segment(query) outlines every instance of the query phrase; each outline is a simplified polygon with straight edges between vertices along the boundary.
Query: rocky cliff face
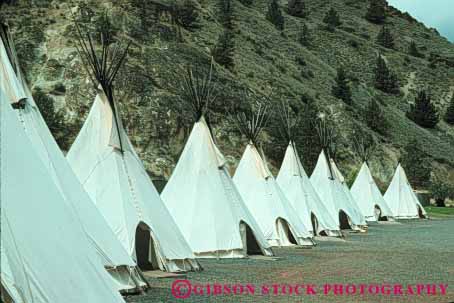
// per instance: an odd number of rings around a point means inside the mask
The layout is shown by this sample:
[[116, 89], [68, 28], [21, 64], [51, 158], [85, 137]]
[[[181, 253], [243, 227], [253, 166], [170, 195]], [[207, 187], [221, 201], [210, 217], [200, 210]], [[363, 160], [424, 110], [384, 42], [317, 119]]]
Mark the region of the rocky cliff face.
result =
[[[440, 121], [436, 129], [428, 130], [420, 127], [404, 116], [419, 89], [429, 88], [439, 110], [443, 113], [454, 91], [454, 46], [433, 29], [429, 29], [409, 16], [389, 7], [386, 23], [396, 39], [394, 49], [383, 48], [376, 43], [376, 37], [382, 27], [365, 20], [368, 1], [336, 0], [325, 1], [305, 0], [307, 15], [303, 18], [291, 16], [286, 12], [287, 0], [280, 1], [285, 22], [284, 30], [280, 31], [265, 18], [269, 1], [255, 0], [248, 6], [244, 5], [247, 1], [232, 0], [234, 15], [235, 66], [231, 71], [216, 64], [217, 102], [213, 104], [211, 120], [218, 145], [234, 168], [240, 158], [246, 142], [239, 134], [228, 115], [232, 108], [242, 107], [242, 92], [244, 87], [267, 94], [274, 92], [274, 101], [281, 99], [293, 100], [296, 107], [305, 107], [300, 101], [303, 94], [315, 100], [320, 110], [330, 110], [338, 113], [334, 122], [340, 135], [338, 141], [338, 161], [347, 178], [351, 180], [361, 165], [353, 153], [349, 138], [353, 130], [361, 128], [379, 143], [370, 162], [372, 171], [382, 184], [388, 183], [404, 147], [411, 139], [417, 139], [423, 149], [431, 158], [435, 173], [454, 181], [454, 128]], [[94, 23], [101, 12], [107, 12], [112, 21], [115, 34], [132, 42], [130, 55], [116, 82], [117, 98], [120, 102], [122, 118], [133, 143], [151, 175], [155, 177], [169, 177], [192, 127], [191, 114], [174, 92], [183, 68], [187, 63], [209, 66], [211, 51], [223, 29], [220, 14], [220, 0], [201, 0], [192, 3], [196, 8], [198, 26], [177, 28], [167, 12], [156, 14], [156, 7], [165, 7], [168, 3], [164, 0], [157, 5], [151, 1], [126, 0], [122, 1], [70, 1], [18, 0], [2, 6], [0, 14], [7, 20], [13, 31], [22, 66], [33, 89], [41, 92], [51, 114], [47, 115], [50, 120], [61, 119], [52, 130], [63, 150], [69, 148], [82, 124], [94, 97], [94, 91], [76, 50], [73, 18], [83, 18], [83, 22]], [[385, 94], [374, 88], [374, 66], [379, 52], [396, 73], [399, 80], [401, 93], [396, 95]], [[364, 120], [364, 110], [373, 98], [380, 98], [386, 119], [391, 127], [385, 136], [372, 131]], [[262, 143], [275, 173], [279, 167], [286, 145], [274, 129], [269, 127]], [[336, 69], [342, 65], [347, 72], [352, 92], [353, 105], [349, 106], [332, 95]], [[333, 32], [327, 31], [323, 22], [324, 15], [332, 7], [336, 9], [343, 23]], [[310, 36], [310, 45], [300, 44], [303, 23], [307, 26]], [[413, 40], [417, 45], [424, 58], [412, 56], [407, 52]], [[309, 142], [298, 142], [302, 158]], [[51, 125], [57, 121], [46, 121]]]

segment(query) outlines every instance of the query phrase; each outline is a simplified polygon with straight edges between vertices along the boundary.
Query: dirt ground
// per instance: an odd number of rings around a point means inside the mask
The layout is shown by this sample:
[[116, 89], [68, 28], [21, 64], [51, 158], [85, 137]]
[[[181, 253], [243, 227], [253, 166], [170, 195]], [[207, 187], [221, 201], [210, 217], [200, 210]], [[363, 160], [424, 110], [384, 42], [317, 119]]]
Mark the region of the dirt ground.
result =
[[[371, 225], [367, 234], [358, 234], [346, 233], [346, 241], [330, 238], [318, 239], [318, 246], [312, 249], [291, 248], [273, 249], [279, 260], [244, 259], [228, 260], [201, 260], [204, 271], [196, 273], [189, 273], [184, 277], [178, 279], [188, 281], [178, 282], [174, 279], [149, 279], [152, 289], [145, 295], [127, 297], [128, 302], [134, 303], [169, 302], [375, 302], [454, 302], [454, 219], [434, 219], [391, 224], [387, 223]], [[430, 295], [426, 292], [431, 289], [427, 284], [434, 285], [437, 295]], [[440, 284], [448, 285], [446, 294], [442, 295]], [[187, 283], [191, 283], [191, 294], [187, 290]], [[185, 299], [178, 299], [174, 296], [189, 296]]]

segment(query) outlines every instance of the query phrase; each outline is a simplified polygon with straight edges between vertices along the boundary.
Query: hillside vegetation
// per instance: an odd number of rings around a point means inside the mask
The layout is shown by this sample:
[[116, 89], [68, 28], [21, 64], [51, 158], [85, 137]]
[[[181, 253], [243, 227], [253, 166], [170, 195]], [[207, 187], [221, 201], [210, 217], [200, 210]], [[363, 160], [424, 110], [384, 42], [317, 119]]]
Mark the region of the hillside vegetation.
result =
[[[347, 179], [351, 180], [360, 167], [360, 161], [355, 156], [351, 142], [352, 133], [359, 128], [378, 143], [370, 162], [372, 172], [383, 188], [389, 181], [406, 144], [416, 139], [420, 150], [428, 155], [435, 174], [454, 184], [454, 128], [441, 120], [434, 129], [422, 128], [405, 116], [420, 89], [427, 89], [439, 112], [443, 115], [454, 93], [454, 45], [410, 16], [391, 7], [387, 8], [386, 28], [394, 35], [394, 47], [390, 49], [377, 44], [376, 38], [383, 26], [366, 20], [368, 1], [344, 0], [305, 0], [305, 17], [289, 16], [286, 0], [277, 1], [284, 19], [282, 31], [266, 18], [270, 1], [256, 0], [231, 0], [233, 24], [230, 34], [233, 42], [233, 65], [228, 68], [215, 63], [215, 80], [218, 96], [210, 117], [216, 140], [234, 170], [245, 147], [245, 139], [240, 136], [230, 115], [253, 101], [246, 90], [269, 96], [275, 104], [287, 99], [297, 113], [304, 113], [309, 100], [313, 100], [318, 112], [336, 113], [331, 122], [336, 128], [336, 158]], [[18, 54], [28, 79], [46, 110], [45, 116], [62, 149], [67, 150], [77, 134], [91, 105], [95, 93], [76, 50], [73, 17], [86, 24], [95, 24], [103, 12], [107, 12], [112, 23], [112, 33], [132, 43], [130, 54], [116, 84], [123, 119], [131, 138], [152, 177], [169, 177], [192, 126], [192, 114], [176, 94], [184, 67], [189, 64], [209, 69], [212, 51], [226, 26], [223, 5], [228, 0], [183, 0], [176, 4], [170, 0], [148, 1], [127, 0], [121, 1], [71, 1], [19, 0], [2, 6], [1, 13], [13, 30]], [[270, 124], [262, 139], [264, 151], [275, 173], [279, 169], [287, 143], [280, 135], [277, 124], [279, 118], [273, 108]], [[396, 76], [401, 90], [395, 94], [387, 94], [374, 87], [374, 71], [379, 53]], [[376, 100], [389, 129], [382, 134], [371, 128], [364, 112], [372, 100]], [[332, 96], [338, 70], [343, 67], [352, 95], [350, 104]], [[314, 165], [314, 156], [305, 156], [314, 145], [307, 140], [308, 134], [301, 134], [296, 141], [309, 175]], [[331, 32], [323, 21], [331, 7], [338, 13], [341, 24]], [[196, 16], [194, 23], [177, 25], [172, 7], [179, 7], [186, 21]], [[422, 56], [416, 56], [409, 51], [413, 42]], [[194, 7], [188, 15], [187, 7]]]

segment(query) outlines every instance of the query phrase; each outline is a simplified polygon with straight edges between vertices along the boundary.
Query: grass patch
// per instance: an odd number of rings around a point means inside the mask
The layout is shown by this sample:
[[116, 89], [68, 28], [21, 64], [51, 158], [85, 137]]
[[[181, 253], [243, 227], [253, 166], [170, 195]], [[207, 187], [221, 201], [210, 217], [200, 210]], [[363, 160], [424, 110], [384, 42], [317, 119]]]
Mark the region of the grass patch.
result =
[[425, 209], [429, 215], [430, 216], [454, 216], [454, 207], [437, 207], [432, 206], [428, 207], [425, 207]]

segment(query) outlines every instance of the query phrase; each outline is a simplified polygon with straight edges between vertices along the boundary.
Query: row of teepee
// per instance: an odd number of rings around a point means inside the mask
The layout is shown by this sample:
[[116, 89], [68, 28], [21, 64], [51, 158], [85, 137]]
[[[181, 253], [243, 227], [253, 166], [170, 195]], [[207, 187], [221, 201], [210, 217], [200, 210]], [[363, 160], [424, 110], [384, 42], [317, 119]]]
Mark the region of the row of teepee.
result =
[[20, 70], [13, 42], [6, 26], [1, 25], [0, 55], [1, 157], [1, 228], [2, 294], [14, 302], [124, 302], [118, 292], [147, 288], [147, 284], [140, 270], [157, 269], [174, 272], [202, 269], [195, 258], [241, 258], [253, 254], [273, 256], [272, 246], [315, 245], [314, 236], [321, 235], [340, 237], [343, 227], [365, 232], [368, 222], [381, 216], [399, 218], [415, 216], [424, 211], [411, 189], [400, 166], [383, 200], [365, 162], [351, 191], [328, 153], [322, 151], [312, 177], [308, 177], [301, 163], [293, 139], [288, 135], [289, 143], [279, 175], [276, 180], [269, 169], [258, 139], [268, 117], [266, 106], [258, 108], [254, 113], [238, 115], [238, 128], [249, 141], [233, 178], [229, 174], [226, 161], [215, 143], [207, 118], [209, 105], [215, 98], [211, 83], [211, 73], [202, 79], [188, 68], [182, 83], [182, 96], [194, 111], [194, 126], [174, 171], [161, 196], [157, 192], [124, 129], [114, 94], [113, 83], [130, 47], [112, 46], [103, 35], [101, 52], [95, 50], [93, 36], [83, 33], [76, 23], [78, 34], [77, 49], [98, 92], [87, 118], [66, 158], [59, 149], [36, 105]]
[[359, 209], [365, 217], [367, 221], [372, 222], [384, 219], [408, 219], [428, 216], [418, 200], [408, 181], [405, 172], [399, 163], [393, 178], [384, 196], [383, 197], [373, 178], [367, 162], [376, 143], [359, 133], [354, 135], [353, 140], [353, 146], [357, 154], [363, 162], [360, 170], [351, 188], [351, 192], [358, 205]]

